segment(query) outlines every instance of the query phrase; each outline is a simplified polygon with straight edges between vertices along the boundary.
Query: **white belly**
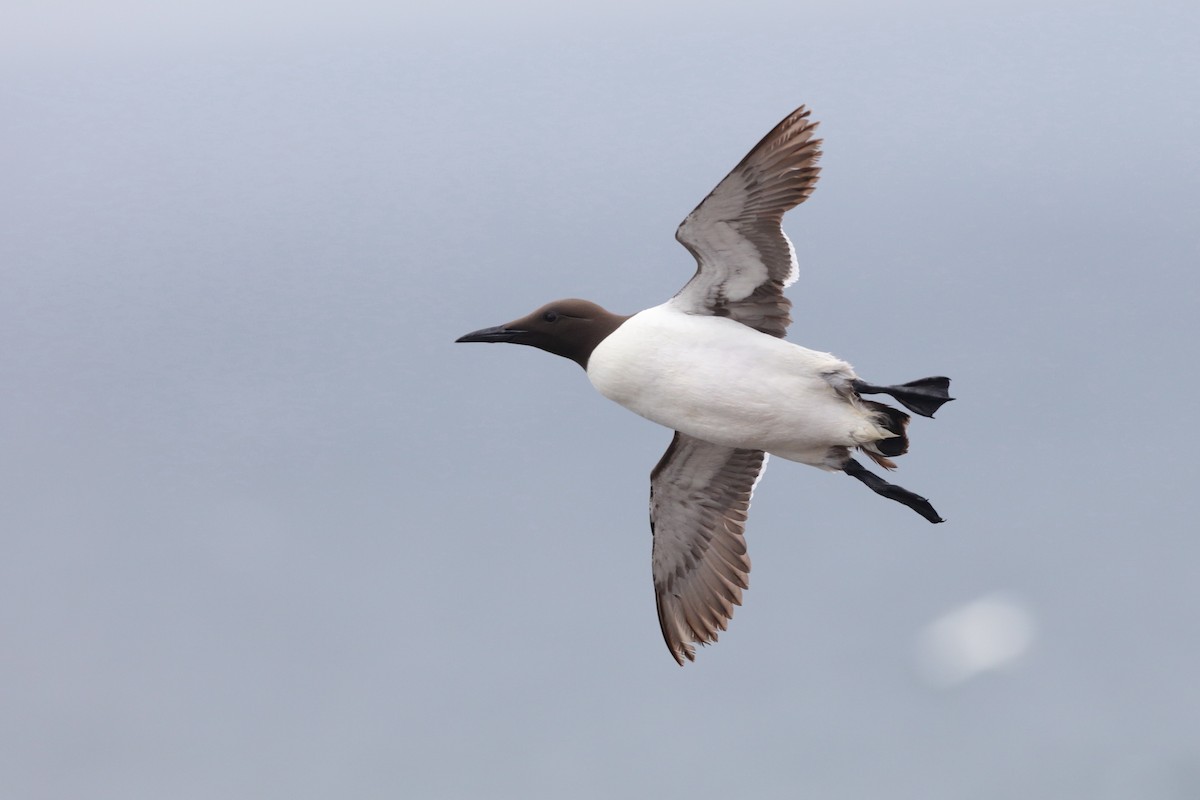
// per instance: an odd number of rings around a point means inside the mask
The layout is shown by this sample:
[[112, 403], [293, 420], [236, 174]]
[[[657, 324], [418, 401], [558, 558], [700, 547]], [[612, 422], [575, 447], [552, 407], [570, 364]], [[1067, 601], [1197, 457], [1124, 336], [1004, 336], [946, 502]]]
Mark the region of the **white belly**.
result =
[[651, 421], [707, 441], [728, 446], [765, 450], [786, 459], [828, 468], [831, 447], [852, 447], [888, 437], [863, 406], [838, 393], [834, 388], [856, 377], [850, 365], [829, 354], [818, 352], [760, 333], [727, 318], [683, 314], [661, 305], [633, 316], [594, 349], [587, 366], [588, 377], [601, 394]]

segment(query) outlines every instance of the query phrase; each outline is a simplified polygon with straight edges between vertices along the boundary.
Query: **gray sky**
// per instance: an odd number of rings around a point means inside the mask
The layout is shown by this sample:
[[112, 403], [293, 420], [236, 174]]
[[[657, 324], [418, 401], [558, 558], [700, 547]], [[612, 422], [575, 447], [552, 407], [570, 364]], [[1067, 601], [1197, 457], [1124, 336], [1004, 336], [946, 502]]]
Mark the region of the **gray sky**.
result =
[[[0, 33], [0, 470], [0, 795], [16, 798], [914, 798], [1200, 798], [1200, 544], [1194, 411], [1200, 244], [1200, 8], [1191, 2], [824, 4], [538, 4], [499, 8], [440, 3], [419, 13], [363, 2], [298, 11], [286, 3], [18, 3]], [[550, 299], [582, 295], [624, 313], [662, 302], [694, 271], [672, 234], [677, 223], [771, 126], [801, 102], [810, 105], [826, 140], [823, 178], [813, 198], [785, 220], [802, 262], [790, 339], [839, 354], [876, 382], [948, 373], [959, 398], [933, 421], [918, 419], [896, 481], [930, 497], [949, 523], [935, 527], [846, 478], [775, 460], [758, 490], [749, 525], [753, 586], [720, 643], [680, 670], [661, 644], [649, 575], [648, 474], [671, 435], [596, 395], [577, 366], [529, 349], [452, 345], [456, 335], [518, 316]], [[1010, 667], [947, 686], [923, 678], [913, 652], [936, 618], [999, 591], [1029, 611], [1033, 645]]]

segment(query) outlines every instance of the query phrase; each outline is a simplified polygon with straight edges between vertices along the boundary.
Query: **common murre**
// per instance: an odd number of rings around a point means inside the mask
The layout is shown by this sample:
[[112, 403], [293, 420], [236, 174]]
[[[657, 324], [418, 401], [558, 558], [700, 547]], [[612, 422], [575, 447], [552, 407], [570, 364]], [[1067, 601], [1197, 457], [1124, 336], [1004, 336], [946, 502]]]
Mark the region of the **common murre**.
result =
[[571, 299], [552, 302], [513, 322], [465, 334], [457, 342], [506, 342], [533, 346], [577, 362], [600, 393], [638, 414], [674, 430], [674, 439], [651, 474], [650, 523], [653, 537], [652, 566], [659, 620], [666, 644], [679, 665], [695, 657], [694, 645], [715, 642], [748, 588], [749, 564], [743, 530], [752, 494], [770, 454], [852, 476], [877, 493], [908, 506], [930, 522], [943, 522], [929, 501], [870, 472], [850, 455], [857, 449], [888, 470], [908, 448], [908, 413], [862, 397], [886, 393], [914, 413], [929, 417], [950, 398], [948, 377], [930, 377], [895, 386], [868, 384], [843, 360], [784, 341], [791, 303], [782, 293], [799, 275], [794, 249], [780, 227], [783, 215], [811, 195], [817, 181], [821, 142], [803, 105], [772, 129], [679, 226], [675, 238], [695, 256], [699, 269], [670, 301], [629, 316], [616, 315], [587, 300]]

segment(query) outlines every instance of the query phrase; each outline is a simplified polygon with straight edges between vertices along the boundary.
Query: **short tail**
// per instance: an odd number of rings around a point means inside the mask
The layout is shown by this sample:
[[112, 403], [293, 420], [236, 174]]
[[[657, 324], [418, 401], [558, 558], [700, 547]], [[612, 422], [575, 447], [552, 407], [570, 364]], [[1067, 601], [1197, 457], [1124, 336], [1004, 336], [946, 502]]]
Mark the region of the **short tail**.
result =
[[882, 403], [868, 400], [860, 401], [873, 412], [878, 425], [894, 435], [865, 445], [860, 449], [880, 466], [890, 470], [897, 466], [890, 458], [905, 454], [909, 448], [909, 440], [907, 434], [907, 427], [911, 417], [904, 412]]

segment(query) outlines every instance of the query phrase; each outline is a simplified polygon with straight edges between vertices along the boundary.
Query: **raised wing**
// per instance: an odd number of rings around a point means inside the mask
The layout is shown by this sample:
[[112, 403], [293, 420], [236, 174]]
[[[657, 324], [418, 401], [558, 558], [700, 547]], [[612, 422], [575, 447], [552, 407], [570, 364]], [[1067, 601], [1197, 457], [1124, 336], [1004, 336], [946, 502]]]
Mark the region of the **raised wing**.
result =
[[671, 302], [686, 313], [727, 316], [765, 333], [782, 338], [790, 321], [790, 303], [782, 291], [798, 277], [794, 249], [781, 228], [782, 216], [811, 195], [818, 177], [821, 139], [813, 138], [817, 123], [808, 120], [810, 112], [802, 105], [768, 133], [679, 226], [675, 236], [699, 262], [697, 272]]
[[695, 658], [693, 643], [713, 643], [733, 615], [733, 606], [741, 604], [741, 591], [747, 589], [750, 564], [744, 539], [744, 528], [752, 493], [768, 458], [764, 452], [719, 446], [676, 432], [672, 443], [651, 474], [650, 518], [653, 535], [652, 568], [659, 620], [666, 644], [679, 664]]

